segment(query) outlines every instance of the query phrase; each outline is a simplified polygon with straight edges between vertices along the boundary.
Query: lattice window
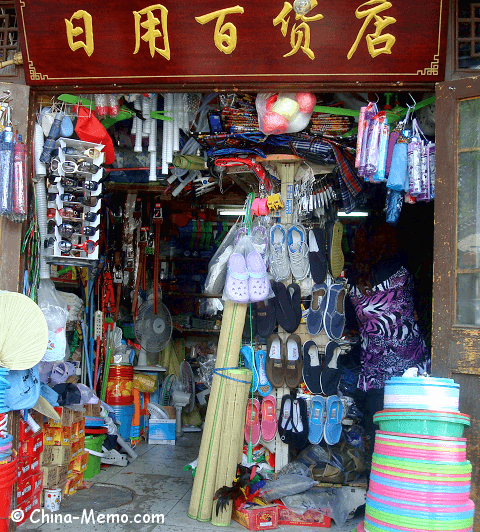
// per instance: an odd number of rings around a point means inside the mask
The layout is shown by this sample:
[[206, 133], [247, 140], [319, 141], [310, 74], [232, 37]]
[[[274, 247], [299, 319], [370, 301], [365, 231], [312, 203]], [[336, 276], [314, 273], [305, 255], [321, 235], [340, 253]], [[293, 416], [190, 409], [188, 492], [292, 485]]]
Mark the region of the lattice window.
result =
[[480, 69], [480, 3], [462, 0], [458, 0], [457, 17], [457, 40], [458, 68], [476, 69]]
[[[17, 18], [14, 3], [13, 1], [0, 1], [0, 61], [4, 61], [12, 59], [15, 53], [19, 51], [20, 49], [18, 38], [18, 33]], [[18, 67], [12, 65], [0, 69], [0, 77], [9, 77], [16, 76]]]

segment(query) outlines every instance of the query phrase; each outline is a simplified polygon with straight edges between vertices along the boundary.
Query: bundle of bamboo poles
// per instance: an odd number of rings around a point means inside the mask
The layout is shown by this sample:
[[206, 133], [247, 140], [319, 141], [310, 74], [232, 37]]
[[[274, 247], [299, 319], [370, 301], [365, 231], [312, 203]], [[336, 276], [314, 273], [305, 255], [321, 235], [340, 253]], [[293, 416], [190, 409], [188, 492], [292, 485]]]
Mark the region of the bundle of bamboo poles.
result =
[[[223, 486], [232, 486], [232, 481], [236, 476], [237, 464], [242, 462], [245, 419], [245, 414], [249, 391], [252, 380], [252, 371], [245, 369], [227, 370], [224, 375], [226, 379], [222, 408], [221, 427], [215, 436], [220, 439], [216, 478], [214, 488], [214, 493]], [[217, 515], [215, 504], [212, 510], [212, 524], [219, 526], [228, 526], [231, 520], [232, 508], [232, 500], [227, 507]]]
[[[246, 315], [247, 305], [226, 300], [217, 351], [216, 367], [218, 371], [213, 377], [201, 444], [188, 514], [193, 519], [201, 521], [208, 521], [212, 520], [213, 499], [216, 489], [222, 485], [230, 485], [235, 476], [237, 463], [240, 447], [243, 443], [243, 425], [250, 382], [246, 384], [239, 381], [251, 381], [251, 374], [248, 379], [244, 373], [236, 373], [238, 364], [243, 329]], [[229, 401], [228, 394], [232, 393], [232, 385], [239, 399], [234, 404]], [[235, 412], [235, 429], [233, 420], [228, 420], [225, 416], [232, 408]], [[221, 443], [221, 433], [228, 425], [230, 432], [230, 436], [226, 436]], [[229, 445], [232, 449], [227, 458], [222, 453], [228, 449], [220, 449], [220, 445], [224, 446]], [[236, 380], [225, 378], [233, 370]], [[238, 430], [239, 418], [241, 418], [241, 431], [235, 435]], [[225, 519], [227, 514], [223, 513], [216, 521]], [[240, 399], [243, 389], [245, 390], [244, 399]], [[224, 440], [230, 437], [230, 445]], [[217, 485], [217, 479], [223, 484]], [[220, 457], [223, 461], [223, 465], [220, 464]], [[228, 472], [229, 478], [225, 478]], [[234, 466], [230, 465], [234, 461]]]

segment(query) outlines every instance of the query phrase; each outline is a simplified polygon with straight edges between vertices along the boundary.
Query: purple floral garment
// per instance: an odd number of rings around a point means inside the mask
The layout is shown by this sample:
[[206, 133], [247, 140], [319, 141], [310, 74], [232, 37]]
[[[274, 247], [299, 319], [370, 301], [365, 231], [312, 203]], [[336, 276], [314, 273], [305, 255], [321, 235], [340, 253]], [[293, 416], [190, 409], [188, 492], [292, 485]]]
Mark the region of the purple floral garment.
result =
[[360, 325], [360, 329], [362, 356], [362, 366], [359, 378], [358, 387], [365, 391], [374, 388], [379, 389], [384, 387], [385, 381], [395, 376], [401, 376], [408, 368], [417, 366], [423, 371], [427, 371], [427, 349], [418, 327], [414, 319], [413, 296], [413, 278], [403, 266], [398, 271], [385, 281], [375, 286], [364, 295], [357, 287], [352, 288], [349, 295], [354, 306]]

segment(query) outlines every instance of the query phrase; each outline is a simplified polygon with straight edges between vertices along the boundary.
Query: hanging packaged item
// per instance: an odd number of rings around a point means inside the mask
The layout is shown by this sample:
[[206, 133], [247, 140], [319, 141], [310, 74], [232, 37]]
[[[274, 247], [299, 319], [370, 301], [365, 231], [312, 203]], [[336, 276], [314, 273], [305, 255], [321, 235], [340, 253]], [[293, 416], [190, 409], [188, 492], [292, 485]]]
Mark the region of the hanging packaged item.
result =
[[368, 128], [371, 120], [378, 112], [378, 108], [376, 102], [370, 102], [367, 106], [361, 108], [360, 113], [358, 126], [357, 145], [356, 152], [355, 167], [360, 169], [358, 170], [359, 175], [363, 175], [363, 171], [362, 169], [365, 165], [366, 154], [368, 138]]
[[394, 226], [398, 223], [404, 199], [402, 191], [391, 190], [387, 188], [386, 201], [386, 222]]
[[424, 174], [422, 170], [422, 159], [423, 145], [421, 136], [423, 135], [418, 126], [416, 119], [412, 121], [413, 127], [413, 135], [408, 143], [407, 154], [408, 168], [409, 186], [408, 191], [411, 196], [415, 197], [422, 193], [426, 189], [424, 182], [423, 183]]
[[0, 215], [7, 216], [11, 216], [13, 208], [13, 173], [14, 167], [13, 163], [14, 145], [12, 127], [7, 127], [2, 131], [0, 133]]
[[14, 222], [22, 222], [26, 220], [28, 211], [27, 194], [27, 181], [26, 164], [27, 150], [26, 145], [22, 142], [22, 138], [19, 134], [18, 141], [15, 145], [14, 150], [13, 194], [12, 214], [9, 219]]
[[[373, 181], [373, 175], [377, 174], [380, 150], [380, 141], [383, 125], [386, 119], [386, 115], [385, 111], [380, 111], [369, 121], [367, 133], [365, 159], [362, 153], [361, 161], [361, 166], [358, 173], [363, 176], [365, 181]], [[364, 161], [364, 165], [362, 166], [362, 161]]]
[[260, 130], [265, 134], [271, 134], [278, 135], [286, 133], [293, 133], [301, 131], [308, 126], [316, 101], [315, 95], [311, 93], [282, 93], [278, 94], [262, 93], [257, 95], [255, 104], [257, 110]]
[[409, 181], [408, 180], [408, 139], [402, 135], [398, 139], [393, 149], [390, 169], [387, 182], [387, 188], [394, 191], [400, 192], [408, 190]]

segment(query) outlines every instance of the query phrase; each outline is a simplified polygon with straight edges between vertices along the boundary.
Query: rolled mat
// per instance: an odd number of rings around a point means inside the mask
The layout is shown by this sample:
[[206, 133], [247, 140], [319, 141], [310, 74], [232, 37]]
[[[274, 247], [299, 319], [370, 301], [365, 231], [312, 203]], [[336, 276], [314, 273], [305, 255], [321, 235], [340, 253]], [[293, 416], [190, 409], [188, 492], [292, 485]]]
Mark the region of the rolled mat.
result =
[[[223, 397], [224, 403], [220, 434], [220, 442], [217, 469], [217, 474], [215, 482], [215, 491], [224, 486], [231, 486], [236, 475], [237, 465], [241, 460], [239, 456], [239, 441], [243, 442], [243, 436], [245, 421], [245, 414], [249, 391], [252, 380], [252, 371], [243, 369], [225, 371], [226, 382]], [[232, 500], [227, 507], [217, 515], [215, 503], [212, 512], [212, 524], [218, 526], [229, 526], [231, 521], [232, 507]]]
[[241, 304], [226, 300], [224, 309], [217, 351], [216, 368], [217, 372], [213, 376], [203, 432], [196, 471], [188, 513], [188, 517], [202, 521], [210, 521], [212, 514], [220, 439], [219, 431], [221, 416], [224, 405], [223, 396], [227, 380], [221, 374], [221, 368], [237, 368], [242, 336], [246, 316], [247, 304]]

